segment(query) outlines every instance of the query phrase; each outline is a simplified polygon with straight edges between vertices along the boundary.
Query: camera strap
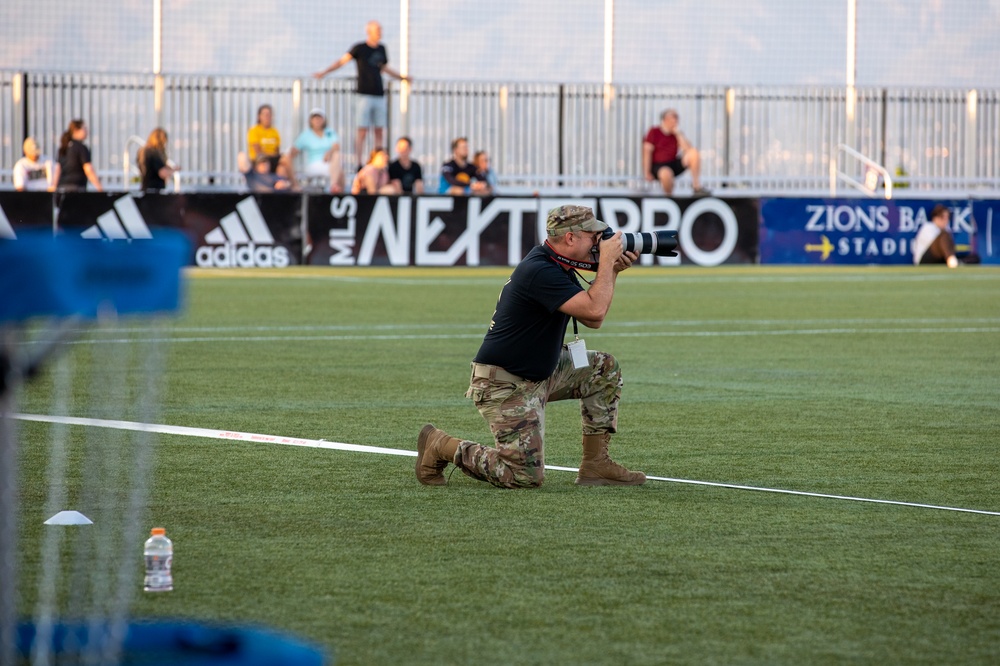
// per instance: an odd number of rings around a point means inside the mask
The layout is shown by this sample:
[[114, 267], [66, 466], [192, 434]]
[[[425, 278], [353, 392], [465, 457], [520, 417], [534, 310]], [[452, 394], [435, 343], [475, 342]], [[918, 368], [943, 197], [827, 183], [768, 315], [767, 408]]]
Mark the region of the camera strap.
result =
[[[554, 262], [564, 266], [578, 279], [589, 285], [593, 283], [581, 275], [577, 269], [592, 271], [597, 271], [597, 262], [582, 262], [563, 256], [556, 252], [546, 240], [542, 246], [543, 250]], [[586, 349], [585, 342], [579, 338], [578, 323], [576, 317], [571, 317], [573, 323], [574, 341], [568, 344], [566, 348], [570, 351], [576, 370], [585, 367], [589, 364]]]
[[576, 269], [585, 270], [593, 272], [597, 272], [598, 262], [579, 261], [564, 256], [556, 252], [546, 239], [542, 246], [543, 251], [556, 262], [571, 269]]

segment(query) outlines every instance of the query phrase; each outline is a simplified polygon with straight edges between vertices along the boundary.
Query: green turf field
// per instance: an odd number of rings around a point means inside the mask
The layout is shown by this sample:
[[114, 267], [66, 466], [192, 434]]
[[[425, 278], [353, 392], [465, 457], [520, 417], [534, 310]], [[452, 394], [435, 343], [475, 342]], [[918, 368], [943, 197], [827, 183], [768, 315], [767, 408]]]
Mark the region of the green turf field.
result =
[[[343, 664], [994, 664], [1000, 661], [1000, 516], [652, 481], [639, 488], [577, 488], [570, 472], [550, 471], [540, 490], [503, 492], [455, 472], [446, 488], [423, 488], [413, 477], [413, 458], [162, 435], [147, 525], [164, 525], [175, 544], [175, 592], [137, 597], [134, 614], [268, 625], [323, 644]], [[619, 462], [651, 475], [1000, 512], [1000, 270], [993, 268], [635, 268], [620, 276], [611, 315], [602, 330], [585, 332], [588, 346], [615, 353], [626, 376], [619, 426], [610, 451]], [[487, 427], [464, 394], [473, 357], [509, 269], [288, 270], [192, 273], [186, 314], [173, 324], [160, 423], [307, 438], [414, 450], [417, 431], [428, 420], [462, 438], [488, 439]], [[45, 499], [48, 424], [21, 423], [21, 610], [33, 609]], [[579, 413], [575, 403], [548, 406], [546, 462], [574, 468], [579, 462]], [[51, 413], [51, 373], [22, 394], [20, 412]], [[86, 374], [89, 356], [116, 343], [73, 345], [79, 375]], [[85, 466], [73, 458], [68, 491], [74, 498]], [[81, 386], [73, 415], [93, 409]], [[135, 536], [136, 589], [141, 571], [141, 533]], [[72, 428], [73, 441], [85, 440], [84, 428]]]

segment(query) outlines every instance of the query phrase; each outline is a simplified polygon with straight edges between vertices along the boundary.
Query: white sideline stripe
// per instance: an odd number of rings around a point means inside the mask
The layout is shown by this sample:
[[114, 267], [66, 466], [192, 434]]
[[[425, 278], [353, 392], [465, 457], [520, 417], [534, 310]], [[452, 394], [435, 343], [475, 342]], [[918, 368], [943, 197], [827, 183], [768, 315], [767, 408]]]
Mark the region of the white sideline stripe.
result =
[[343, 443], [231, 431], [156, 424], [148, 424], [126, 421], [29, 414], [16, 414], [12, 417], [21, 420], [83, 426], [88, 426], [206, 438], [276, 444], [349, 451], [375, 453], [390, 455], [416, 456], [416, 452], [403, 450]]
[[[29, 421], [99, 427], [237, 441], [245, 441], [337, 450], [415, 457], [416, 451], [307, 439], [221, 430], [154, 424], [147, 424], [127, 421], [29, 414], [13, 414], [12, 418]], [[779, 489], [647, 475], [647, 480], [753, 491], [881, 504], [999, 516], [1000, 512], [889, 500]], [[546, 470], [578, 473], [578, 468], [550, 465], [545, 465]]]

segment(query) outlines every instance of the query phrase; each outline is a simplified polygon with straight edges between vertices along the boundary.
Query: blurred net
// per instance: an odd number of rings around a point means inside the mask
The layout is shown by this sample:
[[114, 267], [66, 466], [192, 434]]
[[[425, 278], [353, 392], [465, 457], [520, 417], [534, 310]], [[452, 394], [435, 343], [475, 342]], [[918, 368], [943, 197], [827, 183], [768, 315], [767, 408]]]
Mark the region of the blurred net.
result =
[[[376, 0], [363, 4], [330, 3], [316, 0], [282, 3], [266, 0], [196, 2], [189, 0], [162, 0], [163, 73], [309, 77], [364, 39], [365, 22], [379, 20], [392, 67], [400, 69], [405, 59], [417, 80], [589, 83], [604, 82], [605, 34], [613, 35], [613, 83], [736, 85], [834, 85], [846, 82], [847, 3], [803, 3], [796, 0], [708, 0], [653, 3], [646, 0], [562, 0], [540, 3], [525, 0], [460, 5], [432, 0]], [[993, 66], [1000, 56], [1000, 5], [979, 0], [955, 0], [949, 3], [857, 0], [857, 84], [885, 86], [1000, 86], [1000, 68]], [[153, 68], [154, 2], [68, 4], [54, 0], [10, 0], [0, 4], [0, 61], [31, 70], [149, 73]], [[353, 77], [352, 64], [335, 76]]]
[[[143, 526], [154, 459], [153, 433], [91, 428], [72, 430], [64, 424], [20, 423], [20, 399], [50, 415], [156, 422], [162, 400], [165, 354], [164, 315], [178, 310], [180, 303], [180, 269], [187, 259], [187, 242], [181, 235], [161, 234], [159, 238], [133, 243], [111, 243], [31, 235], [0, 243], [0, 292], [15, 295], [0, 305], [0, 377], [0, 581], [0, 664], [118, 663], [127, 629], [130, 605], [141, 582], [141, 550], [147, 528]], [[71, 509], [93, 524], [46, 524], [42, 522]], [[29, 617], [34, 636], [30, 646], [18, 640], [20, 617]], [[56, 628], [64, 622], [86, 628], [86, 632], [54, 640]]]

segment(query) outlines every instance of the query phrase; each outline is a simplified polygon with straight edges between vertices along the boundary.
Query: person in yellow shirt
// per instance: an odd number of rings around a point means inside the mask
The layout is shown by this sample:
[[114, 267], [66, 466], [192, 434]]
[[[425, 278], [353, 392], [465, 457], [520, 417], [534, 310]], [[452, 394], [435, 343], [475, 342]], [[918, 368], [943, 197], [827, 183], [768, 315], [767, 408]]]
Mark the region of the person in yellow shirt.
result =
[[281, 154], [281, 140], [279, 131], [272, 126], [273, 112], [271, 105], [265, 104], [259, 107], [257, 114], [257, 124], [250, 128], [247, 135], [248, 155], [251, 162], [255, 162], [260, 155], [266, 156], [271, 163], [271, 171], [276, 174], [289, 179], [294, 179], [290, 160]]

